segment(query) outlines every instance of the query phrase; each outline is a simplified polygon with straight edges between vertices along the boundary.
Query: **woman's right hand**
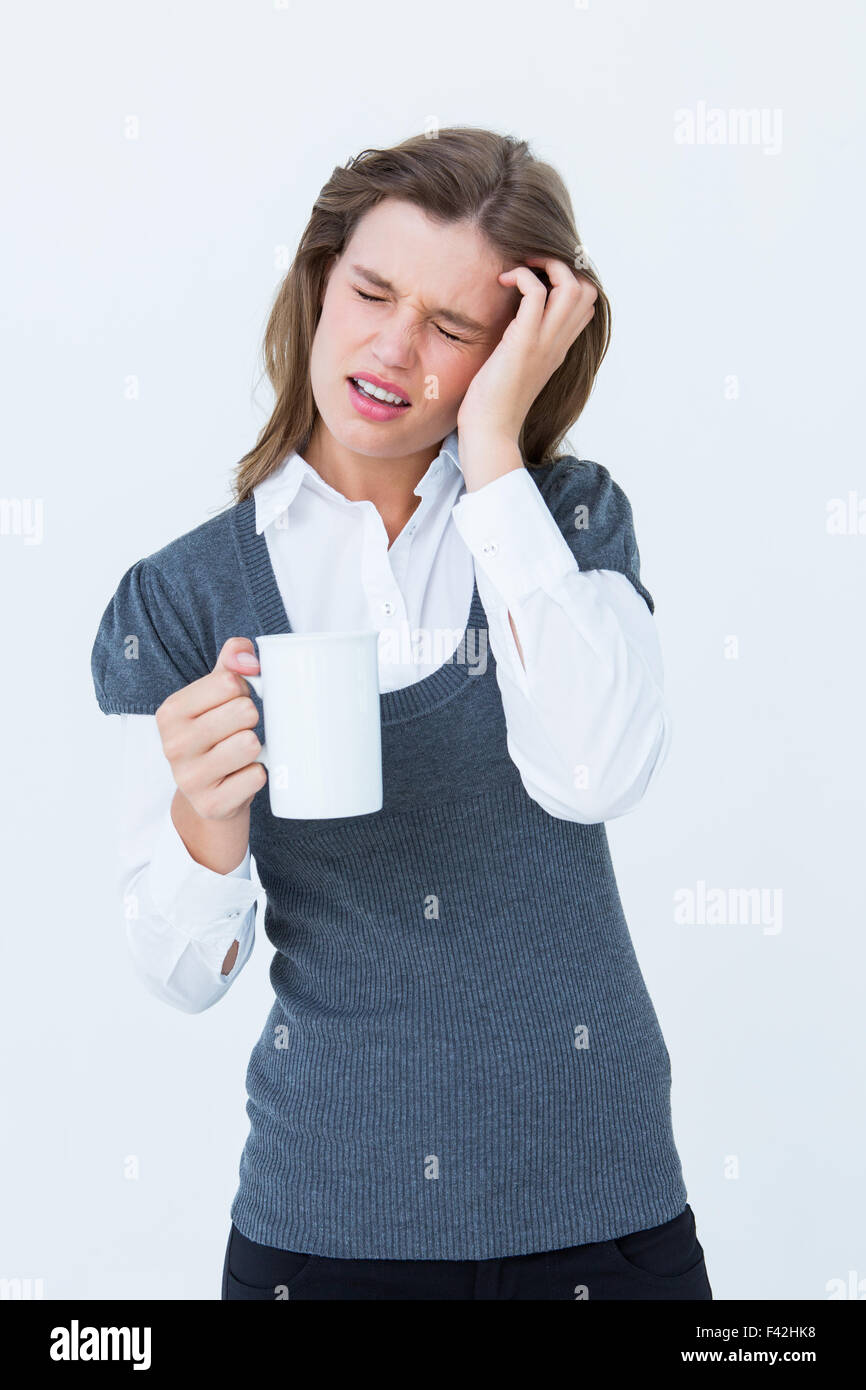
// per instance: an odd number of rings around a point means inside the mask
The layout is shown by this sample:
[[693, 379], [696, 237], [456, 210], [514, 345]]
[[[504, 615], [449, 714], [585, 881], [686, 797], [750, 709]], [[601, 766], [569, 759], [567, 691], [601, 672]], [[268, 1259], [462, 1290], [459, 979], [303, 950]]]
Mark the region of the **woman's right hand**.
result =
[[[230, 638], [224, 643], [213, 671], [169, 696], [158, 708], [155, 716], [165, 754], [177, 786], [200, 819], [222, 821], [247, 815], [253, 798], [267, 780], [266, 768], [256, 760], [262, 746], [254, 728], [260, 716], [242, 674], [258, 674], [259, 668], [253, 644], [248, 638]], [[246, 666], [237, 659], [241, 653], [250, 654], [254, 659]]]

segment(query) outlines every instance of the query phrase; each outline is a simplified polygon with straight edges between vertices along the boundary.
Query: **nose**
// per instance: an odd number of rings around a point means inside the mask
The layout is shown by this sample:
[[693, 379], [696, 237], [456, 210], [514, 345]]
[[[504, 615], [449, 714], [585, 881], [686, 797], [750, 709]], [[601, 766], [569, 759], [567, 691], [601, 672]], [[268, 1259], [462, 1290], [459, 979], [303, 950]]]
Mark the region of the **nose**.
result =
[[382, 326], [371, 343], [371, 350], [384, 367], [393, 371], [410, 370], [416, 359], [416, 348], [414, 338], [416, 325], [408, 313], [394, 315], [388, 324]]

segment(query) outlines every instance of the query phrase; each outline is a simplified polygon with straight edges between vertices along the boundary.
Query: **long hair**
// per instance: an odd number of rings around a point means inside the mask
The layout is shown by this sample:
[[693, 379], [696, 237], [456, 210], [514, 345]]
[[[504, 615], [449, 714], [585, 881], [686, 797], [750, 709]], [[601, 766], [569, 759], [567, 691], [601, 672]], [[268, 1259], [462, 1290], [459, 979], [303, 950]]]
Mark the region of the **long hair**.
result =
[[293, 261], [276, 294], [267, 325], [263, 347], [264, 368], [275, 392], [275, 406], [254, 447], [237, 463], [233, 476], [234, 499], [239, 504], [294, 451], [303, 453], [318, 415], [310, 382], [309, 362], [328, 268], [333, 258], [341, 255], [360, 219], [386, 196], [404, 199], [443, 223], [466, 220], [473, 224], [507, 263], [522, 264], [527, 256], [553, 256], [578, 269], [598, 290], [594, 314], [529, 409], [518, 443], [528, 467], [550, 463], [565, 435], [584, 408], [610, 340], [610, 305], [579, 238], [569, 194], [558, 172], [532, 155], [526, 141], [474, 127], [449, 127], [432, 136], [416, 135], [389, 149], [366, 149], [335, 169], [316, 200]]

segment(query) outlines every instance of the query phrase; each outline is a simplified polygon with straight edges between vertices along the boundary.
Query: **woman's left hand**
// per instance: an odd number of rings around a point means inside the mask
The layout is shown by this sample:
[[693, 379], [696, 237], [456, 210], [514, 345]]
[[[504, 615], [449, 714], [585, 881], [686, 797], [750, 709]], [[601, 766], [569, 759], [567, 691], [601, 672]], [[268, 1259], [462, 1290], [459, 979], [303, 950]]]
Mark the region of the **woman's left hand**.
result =
[[[532, 403], [565, 358], [570, 347], [591, 320], [598, 293], [592, 282], [576, 274], [566, 263], [556, 258], [527, 257], [526, 264], [499, 275], [500, 284], [517, 286], [523, 296], [516, 314], [505, 330], [502, 339], [471, 381], [458, 410], [457, 427], [462, 434], [475, 429], [486, 435], [516, 441]], [[545, 270], [552, 287], [549, 292], [530, 268], [534, 264]]]

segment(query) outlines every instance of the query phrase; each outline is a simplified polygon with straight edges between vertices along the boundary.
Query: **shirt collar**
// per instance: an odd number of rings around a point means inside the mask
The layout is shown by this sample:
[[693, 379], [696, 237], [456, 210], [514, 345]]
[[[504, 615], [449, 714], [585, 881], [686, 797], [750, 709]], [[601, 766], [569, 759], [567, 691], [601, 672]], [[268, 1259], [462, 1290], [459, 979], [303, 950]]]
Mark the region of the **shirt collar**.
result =
[[[340, 501], [348, 501], [328, 484], [319, 475], [297, 452], [293, 451], [277, 469], [254, 488], [256, 533], [260, 533], [292, 504], [301, 486], [305, 484]], [[458, 475], [463, 479], [458, 449], [458, 432], [456, 427], [443, 441], [438, 457], [434, 459], [414, 490], [415, 495], [422, 496], [427, 492], [442, 489]], [[445, 467], [440, 469], [435, 466], [441, 461]]]

